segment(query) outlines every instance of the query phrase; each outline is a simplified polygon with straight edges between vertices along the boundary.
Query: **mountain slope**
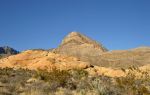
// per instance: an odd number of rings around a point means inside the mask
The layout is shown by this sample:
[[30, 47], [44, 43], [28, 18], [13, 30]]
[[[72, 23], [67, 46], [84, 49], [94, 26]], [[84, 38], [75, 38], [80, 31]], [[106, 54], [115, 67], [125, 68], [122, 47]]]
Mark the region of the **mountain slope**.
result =
[[95, 57], [96, 61], [95, 62], [100, 66], [115, 68], [127, 68], [131, 66], [139, 66], [137, 67], [143, 66], [147, 64], [150, 64], [150, 49], [149, 47], [145, 48], [139, 47], [141, 48], [137, 48], [128, 50], [117, 50], [106, 52], [96, 58]]
[[99, 66], [115, 68], [127, 68], [133, 65], [134, 66], [142, 66], [148, 64], [150, 64], [150, 48], [148, 47], [141, 47], [129, 50], [121, 50], [109, 51], [100, 44], [93, 40], [77, 32], [72, 32], [66, 36], [63, 40], [59, 47], [53, 50], [53, 52], [66, 55], [73, 56], [78, 58], [82, 61], [84, 61], [90, 63], [90, 64]]
[[[102, 55], [100, 54], [107, 51], [107, 49], [102, 46], [102, 45], [91, 39], [77, 32], [72, 32], [66, 36], [58, 48], [54, 49], [53, 52], [61, 54], [69, 55], [70, 56], [74, 56], [78, 58], [83, 61], [88, 61], [88, 62], [93, 59], [92, 56], [97, 56]], [[95, 64], [93, 63], [92, 63], [93, 65]]]

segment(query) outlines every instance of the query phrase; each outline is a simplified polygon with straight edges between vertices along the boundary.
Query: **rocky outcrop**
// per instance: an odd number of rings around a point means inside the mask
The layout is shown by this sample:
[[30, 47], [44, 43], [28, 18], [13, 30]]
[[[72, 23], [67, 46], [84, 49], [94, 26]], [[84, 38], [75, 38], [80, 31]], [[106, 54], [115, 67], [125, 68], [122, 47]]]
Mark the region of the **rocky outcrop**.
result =
[[89, 72], [90, 75], [102, 75], [102, 74], [113, 77], [119, 76], [123, 76], [125, 74], [120, 70], [116, 70], [109, 68], [94, 66], [93, 66], [87, 62], [80, 61], [79, 59], [74, 57], [62, 55], [60, 54], [56, 54], [51, 52], [40, 50], [28, 50], [19, 54], [10, 56], [6, 58], [1, 59], [0, 62], [0, 66], [1, 68], [5, 68], [7, 67], [16, 69], [21, 68], [33, 70], [37, 70], [40, 69], [50, 71], [54, 68], [56, 68], [62, 70], [80, 69], [83, 69]]
[[52, 53], [47, 51], [39, 50], [28, 50], [26, 51], [25, 51], [19, 54], [10, 56], [6, 58], [1, 59], [0, 62], [0, 67], [11, 67], [20, 68], [37, 69], [45, 69], [49, 70], [54, 67], [56, 67], [62, 70], [67, 70], [75, 68], [84, 68], [91, 67], [89, 66], [91, 65], [86, 62], [79, 61], [77, 58], [69, 56], [66, 56], [58, 54]]

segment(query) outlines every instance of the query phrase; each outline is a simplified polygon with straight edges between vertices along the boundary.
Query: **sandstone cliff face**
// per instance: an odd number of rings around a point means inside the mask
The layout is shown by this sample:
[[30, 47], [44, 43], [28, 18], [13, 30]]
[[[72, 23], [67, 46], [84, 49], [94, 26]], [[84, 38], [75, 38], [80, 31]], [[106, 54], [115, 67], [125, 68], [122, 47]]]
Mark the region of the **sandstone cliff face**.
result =
[[85, 68], [89, 66], [89, 64], [85, 62], [80, 61], [76, 58], [74, 57], [64, 56], [59, 54], [55, 54], [47, 51], [39, 50], [28, 50], [26, 51], [25, 51], [19, 54], [15, 55], [5, 58], [1, 59], [0, 62], [0, 67], [12, 67], [21, 68], [19, 67], [23, 68], [36, 69], [50, 69], [55, 66], [58, 68], [63, 70], [64, 69], [78, 68]]

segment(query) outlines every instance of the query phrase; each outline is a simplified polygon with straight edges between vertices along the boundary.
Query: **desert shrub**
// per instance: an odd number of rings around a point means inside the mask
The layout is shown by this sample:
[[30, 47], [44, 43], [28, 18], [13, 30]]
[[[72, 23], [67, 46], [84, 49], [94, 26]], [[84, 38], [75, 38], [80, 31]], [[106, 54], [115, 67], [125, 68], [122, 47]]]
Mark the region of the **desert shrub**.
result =
[[[115, 91], [116, 90], [114, 85], [112, 83], [112, 79], [109, 77], [103, 76], [105, 75], [99, 76], [89, 76], [88, 72], [82, 69], [75, 69], [68, 71], [63, 71], [56, 69], [54, 69], [50, 72], [48, 72], [44, 70], [39, 70], [38, 73], [38, 77], [39, 79], [49, 83], [50, 84], [49, 88], [49, 92], [52, 93], [52, 92], [55, 93], [61, 92], [67, 94], [69, 94], [75, 92], [77, 94], [83, 95], [87, 95], [90, 92], [95, 93], [95, 95], [117, 95]], [[62, 88], [61, 90], [57, 90], [60, 88]]]
[[125, 95], [148, 95], [150, 94], [150, 90], [147, 88], [150, 87], [150, 78], [149, 74], [145, 71], [142, 71], [138, 68], [134, 67], [130, 67], [128, 71], [127, 71], [123, 69], [122, 70], [127, 74], [125, 75], [127, 76], [123, 77], [116, 78], [116, 83], [118, 84], [116, 84], [118, 88], [121, 91], [125, 93]]
[[81, 69], [74, 69], [69, 71], [65, 70], [61, 70], [54, 68], [49, 72], [48, 71], [39, 69], [37, 72], [37, 75], [35, 77], [39, 79], [49, 83], [50, 85], [50, 89], [51, 91], [55, 91], [60, 87], [66, 88], [69, 89], [74, 90], [76, 89], [78, 84], [81, 82], [83, 82], [83, 79], [88, 76], [88, 75], [87, 71], [85, 71]]
[[[6, 68], [8, 67], [4, 68], [1, 68], [0, 73], [0, 75], [8, 75], [8, 76], [12, 73], [13, 69], [11, 68]], [[11, 73], [10, 74], [10, 72], [11, 72]]]
[[74, 70], [70, 70], [71, 77], [77, 80], [79, 80], [83, 78], [88, 77], [88, 72], [82, 69], [72, 69]]
[[18, 69], [16, 70], [12, 68], [0, 68], [0, 81], [1, 85], [0, 89], [3, 89], [1, 90], [0, 90], [0, 94], [3, 93], [2, 95], [18, 95], [24, 91], [23, 89], [24, 89], [26, 81], [31, 77], [33, 77], [31, 76], [35, 73], [32, 73], [32, 71], [25, 69]]
[[91, 86], [93, 90], [96, 90], [94, 91], [101, 95], [107, 95], [105, 94], [109, 93], [109, 89], [107, 88], [109, 88], [107, 83], [106, 85], [106, 80], [109, 84], [110, 82], [110, 80], [105, 79], [105, 80], [101, 78], [105, 77], [103, 76], [95, 78], [92, 82], [91, 80]]
[[37, 72], [37, 75], [35, 77], [40, 79], [41, 80], [46, 81], [44, 82], [49, 82], [50, 84], [51, 85], [55, 85], [53, 84], [58, 85], [55, 87], [64, 87], [66, 85], [67, 81], [70, 77], [70, 76], [69, 72], [65, 70], [61, 70], [54, 68], [49, 72], [48, 71], [39, 69]]
[[[122, 69], [126, 74], [126, 76], [122, 77], [113, 78], [104, 75], [94, 76], [89, 75], [88, 72], [83, 69], [63, 70], [61, 70], [54, 68], [50, 71], [42, 70], [34, 71], [26, 69], [18, 69], [14, 70], [13, 68], [0, 68], [0, 95], [51, 95], [150, 95], [149, 90], [150, 92], [150, 78], [149, 74], [145, 71], [141, 71], [140, 69], [134, 67], [130, 67], [129, 70]], [[37, 81], [28, 82], [26, 81], [30, 79], [34, 79]]]
[[88, 76], [88, 72], [82, 69], [74, 69], [69, 71], [71, 77], [67, 80], [67, 84], [66, 88], [73, 90], [77, 89], [79, 84], [81, 84], [81, 82], [85, 81], [85, 78], [86, 80]]
[[[93, 91], [94, 95], [119, 95], [119, 93], [115, 87], [115, 85], [113, 83], [113, 79], [109, 77], [102, 75], [98, 76], [88, 77], [87, 82], [86, 80], [86, 85], [85, 82], [81, 82], [85, 84], [86, 87], [87, 85], [86, 91], [87, 92], [91, 91], [92, 93]], [[86, 95], [87, 93], [84, 94]]]

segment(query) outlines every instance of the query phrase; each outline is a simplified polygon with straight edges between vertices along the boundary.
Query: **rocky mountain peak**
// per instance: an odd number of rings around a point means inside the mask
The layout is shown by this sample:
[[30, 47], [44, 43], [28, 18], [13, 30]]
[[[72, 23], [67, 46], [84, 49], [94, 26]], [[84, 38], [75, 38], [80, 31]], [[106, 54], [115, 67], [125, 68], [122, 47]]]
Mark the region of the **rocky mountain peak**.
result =
[[16, 50], [8, 46], [2, 46], [4, 47], [0, 47], [0, 59], [4, 57], [5, 57], [12, 55], [20, 53]]
[[8, 46], [2, 46], [4, 47], [0, 47], [0, 54], [15, 54], [19, 53], [19, 52], [12, 48]]
[[67, 43], [73, 42], [76, 43], [74, 42], [78, 43], [76, 42], [81, 43], [86, 43], [86, 39], [83, 35], [78, 32], [72, 32], [68, 34], [63, 40], [61, 44], [62, 45], [63, 45]]
[[82, 35], [78, 32], [74, 31], [72, 32], [70, 32], [67, 36], [73, 37], [71, 36], [77, 36]]
[[[89, 62], [90, 59], [90, 61], [92, 60], [96, 60], [92, 58], [94, 57], [92, 56], [98, 56], [102, 54], [102, 53], [107, 51], [107, 49], [101, 44], [82, 34], [78, 32], [72, 32], [68, 34], [63, 40], [59, 47], [53, 50], [53, 52], [66, 55], [73, 56], [78, 58], [82, 61]], [[95, 63], [90, 62], [90, 63], [95, 64]]]
[[92, 45], [94, 47], [100, 48], [103, 50], [101, 51], [106, 51], [106, 49], [102, 46], [103, 45], [99, 43], [84, 35], [78, 32], [74, 32], [74, 31], [70, 33], [63, 39], [63, 40], [61, 44], [61, 46], [68, 44], [77, 45], [81, 45], [85, 44]]

